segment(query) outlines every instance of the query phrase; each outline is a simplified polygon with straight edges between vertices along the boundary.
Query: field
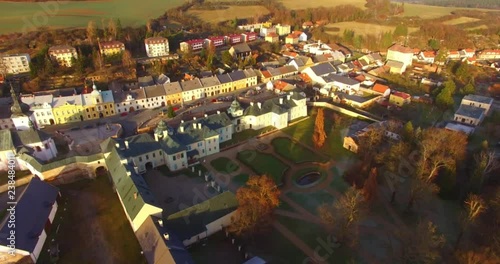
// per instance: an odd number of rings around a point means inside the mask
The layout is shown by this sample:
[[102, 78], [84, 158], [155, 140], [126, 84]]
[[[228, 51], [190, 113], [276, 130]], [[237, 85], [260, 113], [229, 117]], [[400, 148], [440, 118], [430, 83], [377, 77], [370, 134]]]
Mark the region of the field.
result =
[[456, 25], [473, 22], [479, 21], [480, 19], [468, 17], [459, 17], [459, 18], [448, 20], [443, 22], [443, 24], [448, 25]]
[[14, 3], [16, 2], [0, 2], [0, 10], [2, 10], [2, 15], [0, 18], [0, 34], [33, 30], [39, 27], [49, 27], [53, 28], [68, 27], [85, 27], [89, 20], [93, 20], [100, 26], [102, 18], [119, 18], [123, 26], [133, 26], [144, 25], [149, 18], [156, 18], [163, 14], [166, 10], [183, 4], [185, 0], [171, 0], [167, 1], [159, 0], [148, 0], [137, 9], [137, 1], [131, 0], [110, 0], [106, 1], [44, 2]]
[[450, 15], [451, 12], [455, 10], [465, 10], [463, 9], [474, 10], [487, 11], [492, 12], [492, 9], [478, 9], [450, 7], [445, 7], [425, 5], [405, 3], [405, 7], [404, 16], [409, 17], [417, 16], [423, 19], [432, 19], [440, 17], [447, 15]]
[[264, 15], [270, 13], [265, 7], [257, 5], [252, 6], [230, 6], [226, 9], [218, 10], [189, 10], [188, 14], [196, 16], [202, 20], [211, 23], [217, 23], [229, 20], [236, 18], [250, 18], [256, 15]]
[[[333, 35], [338, 34], [343, 34], [344, 30], [349, 29], [354, 31], [356, 35], [362, 35], [373, 34], [378, 35], [387, 32], [394, 32], [395, 26], [380, 25], [357, 22], [342, 22], [340, 23], [328, 24], [326, 27], [326, 32]], [[418, 28], [411, 27], [413, 28], [408, 28], [409, 33], [412, 33], [418, 31]], [[338, 31], [333, 31], [332, 28], [338, 28]]]
[[469, 30], [471, 31], [474, 30], [488, 29], [488, 26], [486, 25], [481, 25], [479, 26], [467, 28], [464, 29]]
[[321, 7], [333, 7], [341, 5], [351, 5], [364, 9], [366, 8], [364, 6], [366, 2], [365, 0], [338, 0], [334, 1], [328, 0], [306, 1], [300, 0], [282, 0], [279, 2], [282, 2], [285, 6], [286, 7], [290, 9], [301, 9]]

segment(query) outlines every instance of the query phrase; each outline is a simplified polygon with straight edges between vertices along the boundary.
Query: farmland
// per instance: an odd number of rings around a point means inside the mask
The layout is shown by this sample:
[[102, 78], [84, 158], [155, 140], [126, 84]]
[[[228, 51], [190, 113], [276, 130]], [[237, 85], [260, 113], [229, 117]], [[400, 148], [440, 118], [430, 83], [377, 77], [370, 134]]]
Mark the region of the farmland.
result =
[[299, 0], [281, 0], [285, 7], [289, 9], [296, 10], [301, 9], [321, 7], [333, 7], [341, 5], [352, 5], [360, 8], [365, 9], [364, 5], [366, 4], [366, 0], [337, 0], [335, 1], [327, 0], [307, 1]]
[[456, 25], [473, 22], [479, 21], [480, 19], [468, 17], [460, 17], [458, 18], [457, 18], [449, 20], [443, 22], [443, 24], [448, 25]]
[[[365, 23], [357, 22], [343, 22], [339, 23], [327, 24], [325, 31], [328, 33], [333, 35], [338, 34], [342, 34], [346, 29], [353, 30], [356, 35], [364, 35], [371, 34], [378, 35], [382, 33], [389, 32], [393, 32], [396, 26], [381, 25]], [[418, 28], [410, 28], [407, 30], [411, 33], [418, 31]], [[339, 29], [336, 31], [332, 30], [335, 28]]]
[[167, 1], [159, 0], [148, 0], [141, 2], [140, 8], [137, 8], [137, 1], [133, 0], [108, 0], [110, 1], [80, 2], [82, 1], [70, 2], [0, 2], [0, 10], [2, 10], [2, 15], [0, 18], [0, 34], [33, 30], [39, 27], [49, 27], [53, 28], [68, 27], [85, 27], [89, 20], [95, 20], [99, 25], [102, 18], [119, 18], [123, 26], [132, 26], [145, 25], [147, 20], [151, 18], [155, 18], [163, 14], [166, 10], [183, 4], [185, 0], [171, 0]]
[[197, 16], [201, 20], [211, 23], [217, 23], [229, 20], [236, 18], [249, 18], [255, 15], [262, 15], [270, 13], [265, 7], [257, 5], [252, 6], [229, 6], [225, 9], [213, 10], [189, 10], [188, 14]]
[[455, 10], [474, 10], [487, 11], [492, 12], [492, 10], [487, 9], [465, 8], [449, 7], [445, 7], [425, 5], [405, 3], [405, 7], [404, 16], [407, 17], [412, 17], [417, 16], [423, 19], [432, 19], [440, 17], [447, 15], [450, 15], [451, 12]]

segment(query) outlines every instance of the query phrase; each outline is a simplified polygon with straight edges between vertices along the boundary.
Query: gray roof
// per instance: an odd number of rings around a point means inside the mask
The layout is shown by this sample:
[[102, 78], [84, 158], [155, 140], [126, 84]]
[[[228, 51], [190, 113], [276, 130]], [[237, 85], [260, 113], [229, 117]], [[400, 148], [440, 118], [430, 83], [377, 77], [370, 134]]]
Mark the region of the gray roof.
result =
[[317, 76], [321, 76], [326, 75], [332, 73], [336, 73], [337, 71], [335, 67], [331, 64], [327, 62], [323, 63], [322, 63], [312, 66], [311, 69]]
[[386, 66], [397, 68], [403, 68], [404, 64], [403, 62], [396, 61], [392, 60], [389, 60], [386, 62]]
[[[155, 151], [160, 150], [160, 144], [158, 144], [150, 134], [145, 133], [136, 135], [123, 139], [112, 139], [121, 146], [119, 150], [120, 155], [126, 158], [139, 156], [145, 153], [151, 152]], [[125, 141], [128, 141], [129, 146], [127, 149], [125, 146]]]
[[[45, 227], [47, 220], [58, 195], [59, 191], [57, 188], [47, 183], [42, 181], [37, 177], [33, 177], [23, 193], [21, 194], [16, 206], [15, 214], [16, 218], [15, 226], [16, 248], [24, 250], [33, 253], [33, 252], [41, 234]], [[2, 245], [7, 245], [10, 243], [7, 239], [11, 230], [7, 223], [7, 217], [0, 228], [0, 237]]]
[[27, 129], [29, 130], [19, 131], [12, 131], [12, 138], [15, 146], [17, 147], [30, 144], [36, 143], [40, 143], [50, 139], [50, 135], [42, 131], [34, 129]]
[[296, 62], [296, 64], [300, 67], [305, 66], [309, 61], [310, 63], [311, 58], [306, 56], [298, 56], [293, 59], [292, 60]]
[[472, 94], [464, 96], [464, 100], [474, 101], [475, 102], [489, 104], [493, 103], [493, 99], [489, 97], [477, 95]]
[[181, 84], [183, 91], [186, 91], [195, 90], [203, 87], [200, 81], [200, 79], [196, 78], [197, 79], [185, 81], [181, 82]]
[[182, 89], [180, 83], [178, 82], [173, 82], [171, 83], [166, 83], [163, 85], [166, 93], [166, 95], [171, 95], [173, 94], [182, 93]]
[[354, 123], [349, 126], [346, 136], [349, 137], [355, 137], [358, 133], [359, 132], [366, 128], [371, 124], [369, 123], [364, 121], [356, 120]]
[[155, 84], [155, 83], [152, 76], [145, 76], [143, 77], [139, 77], [138, 80], [138, 85], [141, 87], [145, 87], [150, 86]]
[[237, 70], [239, 71], [236, 71], [229, 73], [229, 75], [233, 81], [237, 81], [242, 80], [246, 78], [245, 73], [244, 75], [243, 71]]
[[205, 231], [207, 225], [224, 216], [236, 210], [238, 203], [234, 194], [230, 191], [226, 191], [203, 202], [168, 216], [164, 224], [169, 230], [174, 230], [181, 240], [188, 239]]
[[162, 74], [159, 75], [156, 80], [157, 84], [164, 84], [168, 82], [170, 82], [170, 78], [162, 73]]
[[[145, 257], [149, 263], [169, 263], [190, 264], [194, 263], [189, 252], [187, 251], [182, 242], [172, 230], [168, 230], [165, 226], [160, 226], [157, 222], [161, 219], [154, 216], [149, 216], [139, 228], [136, 232], [136, 235], [138, 239]], [[165, 239], [164, 234], [168, 234], [169, 235], [168, 239]]]
[[53, 108], [62, 106], [66, 104], [67, 103], [73, 105], [83, 105], [82, 95], [73, 95], [69, 96], [64, 96], [54, 97], [52, 102], [52, 106]]
[[275, 98], [269, 99], [261, 103], [261, 107], [259, 109], [258, 103], [254, 103], [254, 104], [247, 107], [244, 111], [243, 115], [259, 116], [267, 113], [272, 112], [278, 114], [282, 114], [287, 112], [291, 108], [296, 106], [295, 100], [300, 100], [306, 98], [297, 92], [293, 92], [290, 96], [290, 101], [287, 96], [282, 97], [282, 103], [280, 103], [280, 98]]
[[349, 85], [356, 85], [360, 83], [356, 80], [352, 79], [348, 77], [335, 74], [330, 74], [328, 75], [323, 77], [323, 79], [327, 82], [337, 82]]
[[227, 74], [220, 74], [222, 75], [217, 75], [217, 77], [221, 84], [229, 83], [232, 82], [231, 77]]
[[150, 86], [144, 87], [144, 91], [146, 96], [146, 98], [150, 98], [164, 96], [166, 95], [166, 93], [163, 85], [152, 85], [154, 86]]
[[257, 75], [256, 71], [252, 69], [245, 69], [244, 71], [243, 69], [244, 75], [245, 73], [246, 78], [256, 77]]
[[234, 49], [235, 53], [242, 53], [251, 52], [251, 50], [247, 43], [242, 43], [232, 46], [232, 49]]
[[4, 129], [0, 130], [0, 151], [13, 150], [15, 149], [13, 142], [11, 131], [7, 129]]
[[461, 105], [455, 114], [458, 115], [469, 117], [471, 118], [478, 119], [485, 113], [485, 109], [478, 107], [471, 106], [467, 105]]
[[[146, 97], [145, 93], [143, 89], [137, 88], [139, 89], [133, 89], [128, 91], [128, 95], [129, 94], [136, 100], [142, 99], [146, 98]], [[126, 95], [123, 99], [124, 100], [126, 99]]]
[[217, 77], [213, 76], [212, 77], [208, 77], [200, 79], [201, 83], [202, 83], [203, 87], [209, 87], [217, 85], [220, 85], [220, 83]]

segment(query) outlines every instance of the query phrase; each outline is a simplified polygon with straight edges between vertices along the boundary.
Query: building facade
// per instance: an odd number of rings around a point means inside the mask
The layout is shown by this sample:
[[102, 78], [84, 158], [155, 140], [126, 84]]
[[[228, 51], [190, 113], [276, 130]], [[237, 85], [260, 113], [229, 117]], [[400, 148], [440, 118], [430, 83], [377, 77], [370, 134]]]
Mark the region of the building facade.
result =
[[30, 72], [30, 58], [29, 54], [14, 54], [10, 55], [4, 55], [0, 56], [0, 73], [7, 74], [13, 74], [11, 75], [17, 74], [26, 73]]
[[145, 39], [145, 45], [146, 53], [148, 57], [154, 57], [167, 56], [169, 53], [169, 44], [168, 39], [161, 37], [153, 37]]
[[119, 41], [102, 41], [104, 42], [99, 42], [99, 48], [101, 55], [106, 56], [110, 56], [120, 54], [125, 51], [125, 44]]
[[62, 45], [58, 46], [53, 46], [49, 48], [48, 53], [51, 59], [59, 65], [65, 67], [72, 67], [73, 59], [77, 59], [78, 55], [76, 50], [74, 47], [67, 45]]

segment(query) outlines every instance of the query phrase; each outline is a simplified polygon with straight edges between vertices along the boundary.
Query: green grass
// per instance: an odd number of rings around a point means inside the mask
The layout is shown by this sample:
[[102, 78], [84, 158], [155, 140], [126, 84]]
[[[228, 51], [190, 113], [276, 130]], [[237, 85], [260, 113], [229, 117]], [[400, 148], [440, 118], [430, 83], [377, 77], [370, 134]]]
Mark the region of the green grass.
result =
[[[59, 205], [59, 209], [46, 241], [51, 241], [54, 237], [61, 250], [59, 263], [94, 263], [105, 260], [101, 258], [108, 258], [116, 263], [146, 263], [145, 257], [140, 254], [141, 248], [119, 201], [110, 184], [107, 176], [102, 176], [94, 180], [85, 180], [66, 185], [59, 186], [62, 194], [62, 201]], [[50, 263], [47, 251], [51, 243], [45, 243], [38, 263]], [[102, 235], [102, 240], [95, 238]], [[74, 239], [76, 238], [89, 238], [87, 239]], [[56, 229], [60, 230], [56, 235]], [[102, 241], [104, 245], [97, 242]]]
[[[16, 171], [15, 176], [15, 181], [29, 176], [32, 175], [30, 171], [28, 170], [25, 170], [21, 171]], [[9, 179], [8, 176], [9, 175], [7, 171], [3, 171], [1, 172], [0, 173], [0, 186], [3, 185], [7, 184]]]
[[250, 247], [251, 252], [267, 261], [270, 263], [285, 264], [283, 263], [297, 264], [308, 263], [303, 261], [307, 259], [307, 255], [306, 255], [298, 248], [277, 230], [273, 228], [270, 232], [263, 235], [256, 237], [254, 243]]
[[231, 140], [223, 142], [220, 145], [220, 149], [223, 149], [232, 145], [246, 141], [263, 133], [265, 133], [277, 129], [272, 126], [269, 126], [258, 130], [248, 129], [242, 131], [237, 133], [234, 133]]
[[336, 190], [341, 193], [344, 193], [350, 186], [343, 178], [338, 172], [338, 169], [334, 167], [332, 169], [333, 173], [334, 171], [334, 176], [332, 182], [330, 183], [330, 187]]
[[286, 202], [282, 200], [280, 200], [280, 206], [279, 204], [278, 209], [288, 211], [293, 212], [296, 210], [293, 207]]
[[262, 175], [266, 174], [270, 177], [279, 185], [282, 183], [284, 173], [289, 167], [281, 162], [281, 161], [272, 155], [259, 152], [252, 150], [245, 150], [237, 153], [237, 159], [250, 168], [258, 175]]
[[221, 157], [214, 160], [210, 163], [214, 169], [221, 173], [228, 173], [228, 174], [238, 170], [239, 168], [239, 166], [235, 163], [229, 159], [225, 157]]
[[245, 173], [244, 173], [236, 175], [232, 178], [232, 182], [240, 186], [244, 186], [248, 180], [249, 179], [249, 175]]
[[304, 147], [299, 144], [294, 142], [288, 138], [283, 137], [279, 137], [272, 140], [271, 144], [274, 148], [275, 152], [285, 158], [295, 163], [314, 162], [314, 161], [321, 162], [326, 162], [327, 160], [326, 158], [317, 154], [309, 149]]
[[172, 0], [168, 1], [158, 0], [151, 0], [137, 9], [137, 2], [133, 0], [111, 0], [109, 1], [82, 1], [60, 2], [28, 2], [24, 3], [16, 2], [0, 2], [0, 10], [7, 15], [0, 17], [0, 33], [19, 32], [29, 30], [35, 30], [36, 28], [44, 26], [56, 28], [67, 27], [86, 27], [89, 20], [94, 20], [101, 29], [101, 19], [116, 18], [120, 19], [122, 26], [134, 26], [145, 25], [148, 19], [158, 17], [163, 14], [166, 10], [183, 4], [184, 0]]
[[418, 16], [423, 19], [431, 19], [441, 17], [446, 15], [450, 15], [452, 11], [459, 10], [469, 10], [488, 11], [490, 12], [494, 10], [488, 9], [468, 8], [448, 7], [436, 6], [417, 4], [405, 3], [403, 16], [407, 17]]
[[[327, 232], [321, 226], [300, 220], [291, 218], [284, 216], [278, 216], [277, 219], [278, 221], [290, 230], [312, 249], [320, 247], [322, 248], [322, 245], [327, 244], [330, 238]], [[340, 247], [336, 249], [332, 249], [333, 252], [322, 257], [327, 258], [327, 263], [347, 263], [351, 259], [350, 254], [346, 247]]]
[[[324, 110], [325, 116], [324, 126], [327, 137], [325, 144], [320, 148], [316, 150], [321, 153], [330, 157], [336, 160], [340, 159], [340, 157], [346, 157], [350, 158], [355, 156], [354, 154], [347, 150], [343, 148], [343, 138], [341, 134], [341, 127], [333, 127], [333, 121], [331, 117], [333, 113], [331, 110], [326, 109]], [[310, 118], [294, 125], [283, 129], [281, 131], [289, 135], [299, 142], [300, 142], [312, 148], [315, 148], [312, 137], [314, 130], [314, 124], [316, 117], [315, 115]]]
[[298, 193], [290, 192], [286, 194], [290, 199], [299, 204], [314, 215], [317, 215], [317, 210], [319, 206], [325, 203], [330, 204], [334, 201], [334, 197], [329, 193], [323, 190], [312, 193]]
[[404, 121], [404, 122], [411, 121], [414, 127], [419, 127], [425, 128], [431, 126], [435, 123], [443, 119], [443, 111], [436, 106], [422, 103], [411, 102], [413, 103], [403, 106], [401, 110], [388, 111], [387, 109], [377, 104], [375, 104], [367, 110], [375, 114], [382, 115], [387, 114], [389, 117], [398, 119]]

